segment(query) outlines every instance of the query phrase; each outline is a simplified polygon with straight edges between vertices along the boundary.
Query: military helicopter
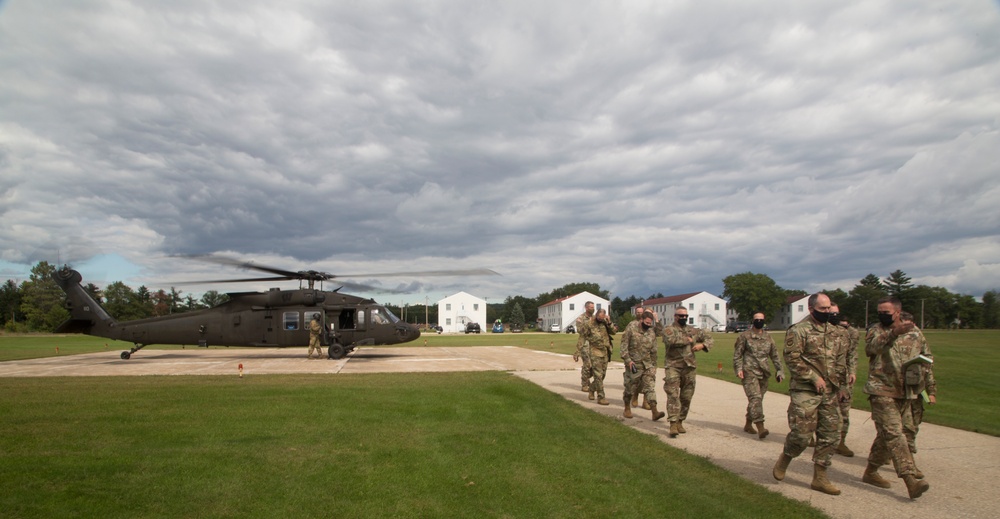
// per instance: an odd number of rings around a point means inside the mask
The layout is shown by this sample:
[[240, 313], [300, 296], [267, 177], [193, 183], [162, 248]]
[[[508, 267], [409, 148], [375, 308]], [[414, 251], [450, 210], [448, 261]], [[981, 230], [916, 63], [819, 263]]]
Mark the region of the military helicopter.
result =
[[133, 348], [120, 354], [123, 361], [144, 347], [153, 344], [195, 345], [199, 346], [300, 347], [309, 345], [309, 322], [316, 317], [324, 327], [320, 342], [327, 348], [329, 359], [340, 359], [359, 346], [400, 344], [416, 340], [421, 334], [415, 325], [403, 322], [390, 311], [373, 300], [340, 292], [345, 286], [374, 290], [364, 285], [340, 281], [337, 289], [330, 291], [315, 288], [315, 283], [347, 277], [373, 278], [399, 276], [417, 277], [428, 276], [499, 275], [490, 269], [428, 271], [336, 276], [326, 272], [285, 270], [218, 256], [198, 256], [190, 258], [274, 274], [268, 277], [177, 283], [182, 284], [300, 280], [300, 288], [295, 290], [273, 288], [266, 292], [229, 293], [229, 301], [212, 308], [164, 316], [121, 322], [114, 319], [82, 288], [82, 274], [67, 267], [57, 270], [52, 277], [66, 294], [70, 318], [58, 327], [58, 333], [81, 333], [134, 343]]

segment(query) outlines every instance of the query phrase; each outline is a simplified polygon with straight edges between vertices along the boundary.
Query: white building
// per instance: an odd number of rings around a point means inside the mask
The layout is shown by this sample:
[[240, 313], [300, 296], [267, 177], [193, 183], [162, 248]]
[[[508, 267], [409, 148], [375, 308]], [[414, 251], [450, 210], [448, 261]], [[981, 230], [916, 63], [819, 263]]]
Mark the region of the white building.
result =
[[796, 295], [787, 297], [785, 305], [783, 305], [769, 326], [772, 329], [787, 329], [804, 318], [809, 314], [808, 303], [809, 295]]
[[538, 323], [541, 331], [551, 331], [553, 323], [558, 326], [557, 331], [563, 331], [577, 319], [585, 310], [585, 303], [589, 301], [595, 303], [595, 311], [602, 309], [609, 310], [609, 301], [588, 292], [581, 293], [552, 301], [544, 304], [538, 308]]
[[674, 311], [682, 306], [688, 310], [689, 318], [688, 324], [703, 329], [710, 330], [717, 324], [726, 325], [727, 303], [724, 299], [703, 291], [694, 293], [683, 294], [647, 300], [643, 302], [644, 309], [655, 312], [663, 324], [668, 325], [673, 321]]
[[459, 292], [438, 301], [438, 325], [442, 327], [444, 333], [464, 333], [467, 323], [478, 323], [482, 329], [486, 332], [486, 301], [465, 292]]

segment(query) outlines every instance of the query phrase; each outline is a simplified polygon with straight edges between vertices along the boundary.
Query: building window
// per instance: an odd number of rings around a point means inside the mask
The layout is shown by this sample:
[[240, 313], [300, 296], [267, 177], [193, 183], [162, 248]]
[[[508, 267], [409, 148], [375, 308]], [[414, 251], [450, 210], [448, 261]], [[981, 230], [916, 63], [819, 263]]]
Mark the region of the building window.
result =
[[451, 311], [452, 307], [451, 309], [451, 304], [449, 303], [447, 304], [446, 305], [446, 311]]
[[478, 304], [474, 304], [474, 311], [478, 311], [479, 307], [479, 305]]
[[714, 306], [714, 308], [716, 311], [720, 310], [720, 304], [718, 303], [717, 302]]
[[446, 318], [446, 325], [449, 326], [452, 324], [452, 319], [450, 318]]
[[798, 305], [798, 312], [803, 312], [804, 308], [803, 309], [803, 305], [799, 304], [801, 305]]
[[689, 303], [689, 311], [694, 311], [694, 303]]
[[575, 310], [575, 305], [574, 303], [570, 303], [569, 306], [569, 310], [571, 311]]

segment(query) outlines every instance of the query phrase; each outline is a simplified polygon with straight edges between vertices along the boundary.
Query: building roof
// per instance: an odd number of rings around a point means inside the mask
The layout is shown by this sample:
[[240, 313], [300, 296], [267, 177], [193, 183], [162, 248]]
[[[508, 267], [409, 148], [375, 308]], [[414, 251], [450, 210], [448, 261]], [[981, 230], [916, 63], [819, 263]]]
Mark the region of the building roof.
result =
[[573, 298], [579, 296], [583, 294], [588, 294], [601, 301], [608, 301], [608, 300], [598, 295], [593, 294], [589, 292], [584, 291], [579, 293], [557, 299], [543, 304], [538, 307], [540, 308], [553, 305], [558, 304], [568, 299]]
[[[641, 306], [655, 305], [680, 302], [688, 299], [704, 292], [704, 291], [697, 292], [677, 295], [645, 300]], [[636, 307], [641, 305], [635, 305]]]

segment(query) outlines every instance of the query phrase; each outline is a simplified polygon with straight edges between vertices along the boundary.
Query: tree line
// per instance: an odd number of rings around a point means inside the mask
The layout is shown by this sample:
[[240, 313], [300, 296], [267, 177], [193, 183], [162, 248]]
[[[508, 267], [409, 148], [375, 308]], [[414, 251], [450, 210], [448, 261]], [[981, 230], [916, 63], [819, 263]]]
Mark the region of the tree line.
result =
[[[910, 277], [897, 269], [884, 279], [869, 273], [847, 292], [839, 288], [825, 291], [840, 308], [841, 315], [858, 327], [875, 321], [877, 299], [888, 295], [897, 296], [922, 328], [1000, 328], [1000, 292], [996, 289], [985, 292], [981, 302], [969, 295], [952, 293], [944, 288], [913, 284]], [[12, 332], [52, 332], [69, 317], [64, 294], [52, 278], [57, 267], [43, 261], [33, 267], [28, 279], [19, 284], [9, 279], [0, 288], [0, 322], [5, 330]], [[213, 307], [228, 301], [228, 296], [211, 289], [198, 299], [175, 288], [152, 291], [143, 285], [134, 290], [120, 281], [114, 281], [102, 290], [91, 282], [83, 288], [117, 320], [130, 320], [160, 316]], [[771, 320], [790, 299], [807, 295], [806, 291], [780, 288], [767, 274], [747, 272], [728, 276], [723, 279], [724, 291], [720, 296], [746, 321], [756, 311], [764, 312]], [[586, 291], [608, 300], [610, 293], [596, 283], [581, 282], [568, 284], [533, 297], [509, 296], [501, 303], [487, 303], [487, 326], [497, 320], [529, 326], [536, 322], [540, 305]], [[632, 318], [631, 309], [646, 300], [664, 297], [663, 293], [655, 293], [643, 298], [634, 295], [610, 299], [609, 312], [622, 330]], [[432, 325], [438, 322], [436, 305], [387, 305], [388, 308], [407, 322]]]

